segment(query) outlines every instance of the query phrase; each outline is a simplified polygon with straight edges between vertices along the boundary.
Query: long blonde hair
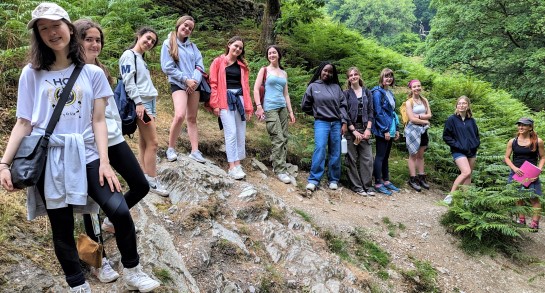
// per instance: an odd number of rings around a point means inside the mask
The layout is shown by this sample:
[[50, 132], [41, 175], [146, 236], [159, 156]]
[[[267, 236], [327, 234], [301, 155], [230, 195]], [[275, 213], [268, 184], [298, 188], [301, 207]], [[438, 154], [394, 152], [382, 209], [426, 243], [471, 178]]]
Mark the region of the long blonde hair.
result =
[[[466, 117], [468, 118], [472, 118], [472, 112], [470, 106], [471, 104], [469, 99], [467, 96], [463, 95], [464, 96], [461, 96], [457, 99], [456, 104], [457, 104], [461, 101], [459, 100], [464, 100], [466, 101], [468, 105], [467, 104]], [[454, 113], [456, 115], [460, 115], [459, 110], [458, 112], [457, 106]]]
[[176, 42], [177, 36], [177, 31], [180, 25], [182, 25], [185, 21], [189, 20], [195, 23], [195, 21], [191, 16], [187, 15], [183, 15], [177, 20], [175, 30], [170, 34], [169, 45], [170, 45], [169, 54], [173, 59], [176, 62], [180, 61], [179, 60], [178, 49], [177, 40]]

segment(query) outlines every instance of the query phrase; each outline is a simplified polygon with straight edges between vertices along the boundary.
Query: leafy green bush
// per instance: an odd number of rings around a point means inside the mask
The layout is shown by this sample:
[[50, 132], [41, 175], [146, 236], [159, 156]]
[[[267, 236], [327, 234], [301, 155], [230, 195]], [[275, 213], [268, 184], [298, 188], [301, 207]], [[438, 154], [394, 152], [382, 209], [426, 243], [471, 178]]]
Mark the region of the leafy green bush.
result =
[[520, 192], [516, 187], [521, 185], [516, 183], [498, 188], [462, 188], [453, 194], [453, 200], [448, 212], [442, 216], [441, 222], [448, 230], [460, 236], [462, 249], [469, 253], [481, 253], [492, 254], [499, 251], [513, 256], [518, 250], [518, 242], [525, 233], [533, 231], [524, 225], [514, 222], [514, 217], [519, 214], [531, 215], [534, 211], [530, 205], [516, 206], [517, 201], [527, 201], [536, 194], [529, 192]]

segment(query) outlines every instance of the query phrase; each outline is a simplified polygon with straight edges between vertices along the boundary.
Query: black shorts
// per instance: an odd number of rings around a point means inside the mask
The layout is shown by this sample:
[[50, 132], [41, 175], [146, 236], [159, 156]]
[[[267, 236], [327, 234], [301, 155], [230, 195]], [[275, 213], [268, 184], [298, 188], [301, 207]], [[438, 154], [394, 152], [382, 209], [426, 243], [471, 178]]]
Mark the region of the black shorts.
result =
[[[170, 84], [171, 93], [175, 93], [173, 92], [181, 90], [186, 91], [186, 88], [182, 88], [175, 84], [171, 83]], [[198, 88], [194, 91], [199, 91], [199, 87], [196, 87]]]
[[429, 144], [429, 139], [428, 135], [427, 130], [421, 135], [421, 138], [420, 147], [427, 147]]

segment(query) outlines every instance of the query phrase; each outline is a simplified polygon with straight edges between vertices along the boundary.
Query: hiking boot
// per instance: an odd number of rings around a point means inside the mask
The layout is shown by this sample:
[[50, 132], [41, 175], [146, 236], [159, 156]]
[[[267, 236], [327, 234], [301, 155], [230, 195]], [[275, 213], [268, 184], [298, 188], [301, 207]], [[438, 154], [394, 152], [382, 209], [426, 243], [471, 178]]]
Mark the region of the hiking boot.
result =
[[420, 187], [419, 182], [416, 176], [410, 176], [409, 181], [407, 182], [410, 187], [411, 187], [418, 192], [421, 192], [421, 185]]
[[145, 273], [142, 270], [140, 265], [133, 268], [123, 268], [123, 278], [125, 282], [128, 289], [131, 290], [137, 290], [141, 292], [148, 292], [152, 291], [160, 286], [160, 284], [158, 281], [154, 280]]
[[530, 232], [537, 233], [539, 229], [539, 222], [534, 220], [533, 219], [529, 226], [530, 230], [531, 229], [533, 230]]
[[166, 152], [167, 161], [172, 162], [177, 160], [177, 155], [175, 150], [173, 149], [175, 148], [168, 148]]
[[308, 183], [306, 186], [306, 190], [311, 191], [315, 191], [316, 189], [316, 185], [312, 183]]
[[74, 293], [88, 293], [92, 292], [89, 284], [86, 280], [85, 283], [81, 285], [74, 287], [70, 287], [70, 288], [69, 292]]
[[228, 170], [228, 175], [234, 179], [236, 180], [240, 180], [244, 178], [245, 175], [242, 171], [241, 173], [237, 167], [235, 167], [233, 168]]
[[430, 189], [430, 187], [426, 180], [426, 175], [424, 174], [418, 174], [418, 176], [417, 180], [420, 186], [425, 189], [428, 190]]
[[277, 175], [277, 178], [282, 182], [286, 184], [287, 184], [291, 183], [291, 179], [290, 178], [287, 174], [283, 173], [281, 173]]
[[390, 182], [386, 184], [383, 184], [383, 186], [392, 191], [396, 192], [400, 192], [400, 189], [396, 187], [393, 183]]
[[151, 177], [147, 175], [146, 176], [150, 187], [150, 191], [160, 196], [167, 197], [169, 196], [169, 192], [161, 186], [161, 185], [157, 177]]
[[102, 267], [97, 269], [97, 268], [92, 267], [91, 270], [92, 274], [96, 276], [99, 280], [100, 282], [105, 283], [109, 283], [114, 281], [118, 279], [119, 278], [119, 274], [113, 269], [108, 259], [104, 257], [102, 260]]
[[329, 189], [333, 190], [337, 190], [338, 188], [338, 184], [334, 182], [331, 182], [329, 185]]
[[380, 184], [382, 185], [375, 186], [376, 191], [379, 191], [377, 192], [382, 193], [386, 195], [390, 196], [392, 195], [392, 191], [391, 191], [387, 188], [383, 185], [385, 184]]
[[202, 153], [198, 150], [193, 152], [192, 152], [188, 157], [200, 163], [205, 163], [206, 161], [202, 155]]
[[115, 229], [113, 223], [108, 219], [110, 218], [106, 217], [103, 222], [101, 226], [102, 230], [109, 233], [115, 234]]

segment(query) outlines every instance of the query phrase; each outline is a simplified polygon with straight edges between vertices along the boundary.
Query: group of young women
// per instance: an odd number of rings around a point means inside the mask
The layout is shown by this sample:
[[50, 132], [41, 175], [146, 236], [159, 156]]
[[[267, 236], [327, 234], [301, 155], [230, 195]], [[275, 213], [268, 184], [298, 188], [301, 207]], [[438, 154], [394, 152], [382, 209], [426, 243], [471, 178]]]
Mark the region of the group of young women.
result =
[[[104, 44], [104, 36], [100, 26], [89, 20], [78, 20], [72, 24], [65, 9], [53, 3], [41, 3], [32, 13], [32, 19], [28, 24], [31, 34], [30, 63], [21, 72], [17, 105], [17, 120], [0, 163], [0, 184], [8, 191], [14, 191], [9, 167], [24, 135], [43, 134], [64, 84], [76, 66], [83, 67], [51, 138], [55, 143], [48, 149], [51, 154], [74, 146], [83, 150], [84, 175], [87, 190], [72, 192], [72, 188], [54, 189], [51, 185], [58, 186], [65, 165], [73, 163], [75, 156], [50, 156], [38, 184], [28, 189], [29, 218], [47, 214], [51, 223], [55, 253], [61, 265], [71, 292], [91, 292], [81, 268], [73, 235], [75, 212], [97, 213], [95, 202], [103, 209], [107, 217], [101, 225], [104, 230], [114, 233], [121, 256], [124, 280], [130, 289], [148, 292], [158, 287], [159, 283], [143, 272], [139, 262], [134, 224], [129, 210], [151, 190], [161, 195], [168, 195], [157, 180], [156, 157], [158, 144], [155, 121], [157, 92], [144, 59], [145, 53], [157, 45], [159, 38], [154, 29], [142, 28], [136, 34], [134, 43], [119, 59], [119, 70], [128, 95], [135, 102], [139, 135], [138, 161], [121, 134], [120, 120], [111, 89], [113, 79], [98, 58]], [[393, 141], [399, 138], [395, 99], [391, 89], [395, 85], [394, 72], [386, 68], [380, 74], [379, 85], [370, 90], [366, 88], [356, 67], [347, 70], [347, 89], [343, 92], [340, 85], [336, 65], [324, 61], [317, 69], [309, 83], [301, 104], [302, 111], [315, 117], [314, 126], [315, 148], [306, 190], [315, 191], [324, 173], [327, 149], [329, 189], [337, 189], [341, 173], [341, 134], [346, 135], [348, 175], [354, 191], [361, 195], [374, 195], [376, 191], [389, 195], [399, 190], [389, 179], [388, 160]], [[246, 157], [245, 146], [246, 123], [254, 113], [249, 84], [249, 68], [245, 58], [244, 41], [238, 36], [229, 40], [224, 53], [213, 61], [210, 67], [210, 106], [223, 127], [230, 176], [242, 180], [246, 175], [239, 162]], [[170, 83], [175, 114], [171, 123], [167, 159], [172, 162], [177, 159], [175, 148], [182, 124], [186, 119], [191, 149], [190, 158], [202, 163], [206, 161], [199, 150], [196, 120], [199, 100], [198, 87], [203, 77], [204, 67], [200, 51], [189, 39], [196, 21], [188, 15], [178, 18], [175, 30], [165, 39], [161, 52], [161, 65]], [[260, 69], [254, 87], [255, 114], [264, 121], [272, 142], [272, 164], [278, 179], [286, 184], [292, 182], [286, 170], [288, 123], [294, 123], [295, 119], [288, 91], [287, 75], [281, 64], [282, 52], [275, 46], [270, 46], [265, 53], [270, 64]], [[463, 96], [458, 99], [455, 114], [447, 119], [443, 136], [461, 173], [454, 182], [451, 193], [461, 184], [470, 184], [479, 143], [479, 133], [471, 112], [468, 98]], [[409, 153], [409, 185], [418, 191], [429, 187], [424, 174], [424, 152], [428, 144], [427, 130], [432, 116], [428, 101], [420, 95], [422, 89], [419, 80], [409, 82], [410, 93], [406, 105], [408, 120], [405, 131]], [[510, 177], [523, 174], [520, 168], [525, 159], [543, 168], [545, 161], [543, 142], [533, 131], [533, 120], [526, 118], [518, 120], [518, 136], [508, 143], [505, 160], [512, 170]], [[111, 282], [120, 277], [105, 257], [102, 267], [92, 271], [101, 282]], [[129, 190], [123, 195], [113, 168], [126, 180]], [[94, 238], [92, 221], [88, 215], [83, 218], [87, 233]], [[540, 179], [532, 178], [531, 188], [541, 195]], [[376, 153], [374, 159], [370, 139], [372, 133], [376, 139]], [[537, 213], [532, 220], [531, 227], [538, 229], [539, 217]], [[539, 200], [534, 199], [531, 204], [539, 208]], [[526, 223], [522, 215], [518, 221]], [[52, 176], [54, 170], [59, 177]]]

